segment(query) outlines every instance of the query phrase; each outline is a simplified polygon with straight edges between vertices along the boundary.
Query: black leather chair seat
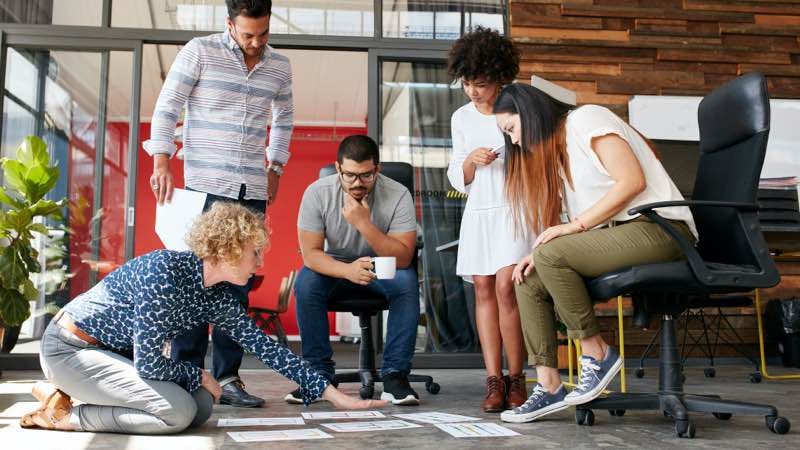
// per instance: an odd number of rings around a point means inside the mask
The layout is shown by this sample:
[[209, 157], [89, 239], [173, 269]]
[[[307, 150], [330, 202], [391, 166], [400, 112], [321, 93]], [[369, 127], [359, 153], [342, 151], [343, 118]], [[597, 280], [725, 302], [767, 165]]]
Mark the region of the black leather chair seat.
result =
[[358, 313], [363, 312], [377, 312], [387, 310], [389, 307], [389, 302], [384, 296], [376, 295], [375, 297], [363, 296], [348, 298], [338, 298], [329, 300], [328, 305], [329, 311]]
[[[735, 285], [710, 288], [699, 283], [688, 262], [684, 260], [666, 263], [650, 264], [629, 267], [606, 273], [585, 283], [591, 297], [595, 299], [605, 299], [636, 292], [658, 292], [662, 290], [667, 290], [673, 293], [696, 294], [741, 292], [741, 286]], [[732, 271], [748, 273], [755, 273], [757, 268], [747, 265], [734, 265], [714, 263], [706, 263], [707, 267], [713, 271]]]

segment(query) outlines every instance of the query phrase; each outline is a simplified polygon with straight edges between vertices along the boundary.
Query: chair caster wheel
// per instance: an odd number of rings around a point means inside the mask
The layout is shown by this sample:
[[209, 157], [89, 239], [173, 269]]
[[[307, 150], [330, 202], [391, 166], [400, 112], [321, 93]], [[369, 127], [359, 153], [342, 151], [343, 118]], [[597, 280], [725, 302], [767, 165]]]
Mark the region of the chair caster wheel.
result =
[[592, 426], [594, 423], [594, 414], [592, 410], [584, 409], [576, 409], [575, 414], [575, 419], [577, 424], [580, 425]]
[[637, 368], [635, 372], [635, 376], [638, 378], [643, 378], [645, 373], [644, 368], [640, 367], [641, 368]]
[[370, 399], [372, 399], [374, 395], [374, 387], [372, 386], [362, 386], [359, 390], [359, 394], [361, 399], [365, 400]]
[[767, 427], [773, 432], [777, 434], [786, 434], [790, 429], [790, 422], [786, 418], [778, 416], [768, 416], [765, 418]]
[[626, 410], [624, 409], [613, 409], [609, 410], [610, 415], [614, 417], [621, 417], [625, 415]]
[[716, 374], [715, 368], [711, 367], [712, 368], [705, 368], [704, 371], [704, 376], [707, 378], [714, 378]]
[[689, 420], [675, 420], [675, 431], [677, 436], [681, 438], [694, 438], [695, 434], [695, 426], [693, 422]]
[[431, 394], [434, 395], [438, 394], [440, 390], [440, 386], [438, 383], [432, 382], [426, 382], [425, 385], [426, 390]]
[[762, 381], [762, 377], [761, 373], [758, 372], [750, 374], [749, 379], [751, 383], [759, 383]]
[[730, 420], [732, 417], [732, 413], [721, 413], [716, 412], [712, 413], [712, 415], [719, 420], [723, 420], [724, 421]]

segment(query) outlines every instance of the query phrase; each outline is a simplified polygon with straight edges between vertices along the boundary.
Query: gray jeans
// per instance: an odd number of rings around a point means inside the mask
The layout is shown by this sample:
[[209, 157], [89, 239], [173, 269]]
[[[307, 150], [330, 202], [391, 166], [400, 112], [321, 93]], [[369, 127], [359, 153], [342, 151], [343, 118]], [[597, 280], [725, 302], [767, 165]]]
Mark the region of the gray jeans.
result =
[[191, 394], [173, 382], [142, 379], [138, 374], [131, 360], [100, 346], [88, 344], [56, 323], [51, 322], [42, 337], [40, 358], [43, 371], [48, 380], [68, 395], [85, 403], [74, 407], [70, 421], [77, 431], [110, 432], [134, 434], [166, 434], [180, 432], [188, 427], [201, 425], [210, 417], [213, 406], [213, 398], [203, 387]]

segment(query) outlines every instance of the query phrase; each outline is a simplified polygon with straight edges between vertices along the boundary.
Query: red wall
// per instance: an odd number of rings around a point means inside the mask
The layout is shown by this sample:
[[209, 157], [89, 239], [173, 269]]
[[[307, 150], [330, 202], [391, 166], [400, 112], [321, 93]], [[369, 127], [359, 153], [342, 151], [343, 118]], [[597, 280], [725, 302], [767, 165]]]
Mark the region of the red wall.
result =
[[[250, 293], [250, 304], [260, 306], [276, 306], [280, 280], [291, 271], [302, 267], [302, 259], [299, 253], [296, 224], [300, 202], [305, 188], [317, 178], [320, 168], [334, 161], [339, 142], [348, 135], [368, 133], [366, 128], [337, 128], [335, 139], [332, 128], [296, 127], [290, 146], [291, 157], [281, 181], [277, 201], [268, 209], [268, 218], [271, 229], [271, 247], [265, 256], [264, 266], [259, 273], [266, 277], [260, 288]], [[149, 178], [152, 173], [152, 158], [140, 147], [137, 179], [135, 252], [137, 256], [163, 247], [154, 230], [155, 216], [155, 200], [149, 189]], [[293, 298], [289, 310], [280, 318], [288, 334], [298, 334]], [[173, 157], [169, 164], [177, 186], [183, 187], [183, 162]], [[149, 124], [143, 123], [140, 130], [140, 141], [150, 138]], [[334, 330], [334, 313], [329, 314], [330, 330]]]

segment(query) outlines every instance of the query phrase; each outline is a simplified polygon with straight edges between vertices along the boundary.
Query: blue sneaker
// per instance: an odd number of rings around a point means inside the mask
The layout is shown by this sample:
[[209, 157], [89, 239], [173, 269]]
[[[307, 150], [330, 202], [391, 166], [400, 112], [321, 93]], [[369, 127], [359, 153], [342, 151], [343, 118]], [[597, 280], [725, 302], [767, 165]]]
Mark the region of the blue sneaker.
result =
[[501, 414], [501, 420], [505, 422], [516, 423], [521, 423], [530, 422], [545, 415], [566, 409], [570, 406], [564, 402], [567, 392], [562, 384], [554, 394], [550, 394], [544, 387], [537, 383], [533, 390], [532, 394], [529, 398], [522, 406], [506, 411]]
[[623, 361], [614, 349], [609, 347], [606, 355], [604, 359], [600, 361], [588, 356], [581, 356], [581, 372], [578, 386], [569, 393], [565, 398], [565, 402], [569, 405], [580, 405], [591, 401], [600, 396], [602, 392], [610, 383], [618, 373], [623, 365]]

